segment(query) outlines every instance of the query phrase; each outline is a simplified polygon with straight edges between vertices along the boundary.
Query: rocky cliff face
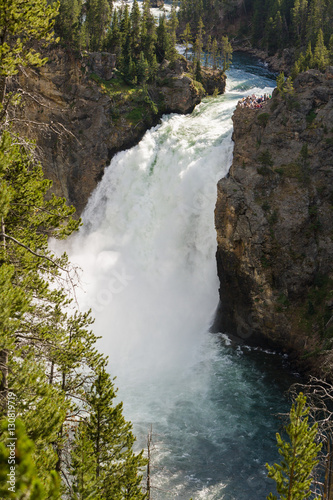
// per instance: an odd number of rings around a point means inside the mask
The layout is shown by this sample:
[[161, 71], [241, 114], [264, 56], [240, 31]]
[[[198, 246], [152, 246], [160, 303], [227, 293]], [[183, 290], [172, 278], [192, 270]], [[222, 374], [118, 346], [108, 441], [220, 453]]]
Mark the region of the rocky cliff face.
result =
[[295, 48], [287, 48], [280, 51], [273, 55], [269, 55], [267, 51], [259, 49], [253, 48], [249, 42], [245, 43], [244, 44], [241, 40], [238, 44], [236, 40], [232, 43], [234, 51], [239, 52], [244, 52], [252, 55], [264, 61], [268, 66], [271, 71], [277, 73], [284, 72], [285, 75], [289, 75], [293, 67], [295, 60]]
[[24, 107], [15, 110], [14, 125], [21, 135], [36, 140], [37, 148], [46, 176], [53, 180], [53, 191], [58, 195], [63, 196], [81, 213], [87, 202], [89, 196], [102, 176], [104, 169], [109, 163], [114, 154], [137, 143], [148, 128], [157, 123], [161, 114], [172, 112], [185, 113], [190, 112], [201, 99], [202, 91], [187, 74], [189, 64], [182, 58], [171, 66], [166, 62], [161, 68], [156, 84], [148, 87], [146, 93], [141, 89], [130, 88], [118, 79], [110, 79], [114, 72], [115, 60], [111, 54], [89, 54], [85, 57], [77, 58], [72, 53], [57, 49], [49, 53], [49, 62], [43, 67], [37, 70], [25, 70], [20, 76], [18, 84], [24, 91], [23, 95]]
[[219, 181], [216, 211], [216, 223], [218, 247], [217, 256], [221, 304], [217, 319], [219, 329], [236, 335], [250, 342], [262, 344], [268, 342], [296, 355], [301, 366], [323, 375], [331, 371], [331, 352], [333, 333], [333, 275], [332, 271], [333, 233], [333, 67], [325, 75], [313, 70], [301, 74], [294, 83], [294, 93], [286, 96], [279, 95], [274, 90], [273, 99], [262, 109], [255, 110], [238, 107], [234, 114], [234, 157], [229, 176]]

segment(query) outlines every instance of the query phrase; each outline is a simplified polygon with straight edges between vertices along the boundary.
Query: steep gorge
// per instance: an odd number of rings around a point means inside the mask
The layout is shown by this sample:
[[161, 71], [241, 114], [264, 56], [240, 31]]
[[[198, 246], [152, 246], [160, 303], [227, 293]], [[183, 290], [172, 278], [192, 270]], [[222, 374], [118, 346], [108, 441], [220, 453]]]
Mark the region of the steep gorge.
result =
[[[330, 370], [332, 323], [332, 271], [331, 264], [333, 224], [332, 219], [333, 193], [332, 189], [333, 129], [333, 75], [330, 69], [324, 75], [312, 70], [298, 77], [293, 95], [283, 97], [276, 92], [264, 110], [251, 110], [238, 107], [234, 115], [234, 157], [229, 177], [219, 182], [216, 210], [216, 222], [218, 245], [217, 257], [221, 302], [215, 326], [220, 330], [235, 334], [249, 342], [277, 345], [286, 351], [294, 353], [302, 367], [323, 373]], [[53, 191], [75, 205], [80, 214], [114, 154], [137, 143], [148, 128], [157, 123], [163, 112], [189, 113], [200, 100], [203, 92], [189, 76], [187, 63], [181, 59], [171, 66], [167, 63], [162, 64], [156, 85], [149, 86], [147, 93], [120, 85], [118, 79], [113, 79], [114, 62], [110, 54], [92, 54], [79, 58], [66, 51], [55, 49], [49, 56], [49, 63], [43, 68], [22, 74], [19, 82], [24, 91], [25, 106], [16, 112], [14, 122], [22, 134], [36, 140], [38, 151], [47, 177], [53, 179]], [[211, 74], [205, 84], [211, 93], [217, 85], [224, 92], [225, 78]]]
[[332, 291], [333, 211], [333, 68], [328, 68], [325, 74], [312, 70], [299, 75], [295, 81], [293, 94], [280, 95], [276, 89], [271, 100], [264, 109], [249, 109], [238, 106], [234, 114], [234, 154], [229, 176], [219, 181], [215, 215], [218, 245], [217, 256], [221, 300], [217, 321], [219, 330], [232, 333], [250, 343], [275, 345], [295, 355], [300, 367], [322, 375], [331, 371], [333, 325], [332, 320], [333, 296]]

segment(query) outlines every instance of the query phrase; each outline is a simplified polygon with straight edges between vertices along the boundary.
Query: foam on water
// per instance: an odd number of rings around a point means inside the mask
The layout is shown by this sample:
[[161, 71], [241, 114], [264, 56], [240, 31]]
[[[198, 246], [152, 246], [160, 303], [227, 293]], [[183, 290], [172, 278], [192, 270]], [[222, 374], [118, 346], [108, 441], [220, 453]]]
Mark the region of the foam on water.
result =
[[152, 423], [155, 446], [153, 454], [153, 499], [217, 499], [258, 500], [258, 491], [267, 492], [264, 464], [272, 454], [276, 418], [271, 416], [281, 403], [281, 391], [257, 362], [243, 350], [234, 348], [226, 338], [208, 333], [218, 302], [218, 283], [215, 258], [216, 240], [214, 217], [217, 181], [227, 174], [232, 158], [232, 113], [238, 98], [252, 92], [264, 93], [272, 90], [272, 83], [267, 77], [236, 68], [230, 71], [226, 94], [215, 99], [206, 99], [188, 116], [172, 115], [164, 117], [160, 125], [148, 131], [137, 146], [116, 156], [93, 194], [83, 215], [84, 224], [79, 234], [71, 238], [65, 248], [73, 262], [82, 266], [84, 289], [77, 295], [81, 309], [91, 307], [96, 318], [94, 329], [97, 335], [101, 335], [100, 347], [110, 358], [110, 373], [117, 376], [120, 397], [124, 403], [125, 416], [133, 422], [139, 446], [144, 446], [146, 435]]

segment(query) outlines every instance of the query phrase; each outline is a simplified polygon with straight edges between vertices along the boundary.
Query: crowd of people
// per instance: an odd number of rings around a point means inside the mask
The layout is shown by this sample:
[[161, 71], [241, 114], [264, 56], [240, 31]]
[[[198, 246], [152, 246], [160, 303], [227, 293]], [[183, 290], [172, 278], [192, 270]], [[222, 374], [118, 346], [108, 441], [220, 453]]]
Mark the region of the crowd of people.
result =
[[246, 107], [252, 109], [263, 108], [263, 107], [270, 98], [271, 100], [271, 95], [267, 94], [261, 95], [262, 96], [257, 96], [254, 94], [250, 95], [252, 96], [243, 97], [239, 102], [240, 107]]

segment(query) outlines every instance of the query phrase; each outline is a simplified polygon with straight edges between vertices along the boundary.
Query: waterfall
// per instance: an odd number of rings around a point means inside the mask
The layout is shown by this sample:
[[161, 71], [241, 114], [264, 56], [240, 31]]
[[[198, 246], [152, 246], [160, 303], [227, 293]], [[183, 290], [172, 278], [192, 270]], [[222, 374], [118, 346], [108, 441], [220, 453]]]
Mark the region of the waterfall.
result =
[[273, 83], [262, 66], [255, 63], [256, 71], [236, 63], [229, 73], [227, 92], [222, 96], [206, 99], [188, 116], [173, 115], [165, 116], [159, 125], [148, 131], [138, 145], [115, 156], [89, 201], [83, 216], [83, 228], [64, 245], [70, 260], [82, 268], [82, 290], [77, 294], [81, 309], [91, 308], [96, 319], [94, 330], [101, 338], [99, 348], [109, 356], [109, 371], [115, 376], [126, 418], [132, 420], [139, 447], [144, 446], [147, 433], [152, 423], [155, 449], [152, 455], [153, 477], [153, 499], [212, 499], [259, 500], [271, 488], [265, 479], [264, 463], [274, 456], [274, 433], [277, 422], [273, 415], [281, 406], [281, 387], [274, 380], [274, 368], [269, 368], [273, 353], [259, 353], [232, 345], [225, 334], [213, 335], [208, 332], [218, 303], [218, 283], [215, 258], [216, 244], [214, 217], [217, 181], [226, 175], [232, 160], [232, 112], [239, 98], [248, 93], [271, 92]]

